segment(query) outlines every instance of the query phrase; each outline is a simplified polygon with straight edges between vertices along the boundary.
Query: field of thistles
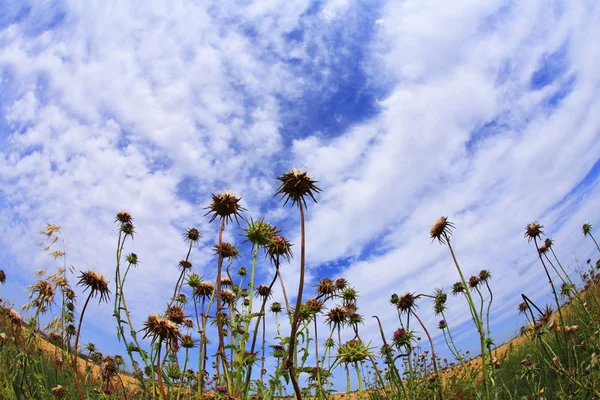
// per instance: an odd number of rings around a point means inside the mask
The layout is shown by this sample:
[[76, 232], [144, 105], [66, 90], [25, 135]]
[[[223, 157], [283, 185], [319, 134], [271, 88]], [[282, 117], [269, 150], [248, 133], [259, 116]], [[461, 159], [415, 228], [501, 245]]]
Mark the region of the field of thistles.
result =
[[[397, 317], [397, 329], [385, 332], [379, 317], [361, 315], [359, 292], [343, 277], [321, 278], [314, 287], [305, 286], [306, 237], [305, 216], [316, 203], [320, 189], [306, 171], [294, 169], [280, 176], [276, 193], [283, 205], [300, 217], [300, 243], [292, 244], [280, 229], [267, 221], [247, 218], [239, 195], [226, 191], [212, 195], [212, 201], [205, 209], [205, 217], [219, 228], [213, 249], [216, 259], [214, 280], [207, 280], [195, 273], [190, 256], [200, 243], [201, 232], [192, 226], [182, 233], [182, 259], [178, 261], [177, 280], [171, 292], [155, 294], [164, 298], [165, 308], [147, 315], [141, 325], [135, 327], [128, 302], [128, 282], [137, 274], [138, 255], [126, 250], [137, 233], [133, 216], [123, 210], [116, 215], [115, 259], [114, 276], [108, 277], [94, 270], [79, 271], [66, 265], [54, 271], [39, 271], [36, 282], [28, 287], [29, 302], [22, 307], [33, 315], [28, 321], [4, 299], [0, 313], [0, 399], [212, 399], [335, 398], [333, 380], [344, 376], [347, 392], [357, 399], [600, 399], [600, 303], [599, 276], [600, 261], [589, 260], [577, 276], [569, 274], [556, 254], [554, 241], [544, 236], [544, 228], [538, 221], [525, 224], [523, 246], [531, 246], [554, 297], [552, 304], [542, 305], [531, 301], [536, 293], [523, 293], [515, 303], [515, 311], [525, 315], [528, 322], [517, 341], [497, 347], [490, 324], [494, 293], [493, 271], [481, 270], [477, 275], [466, 276], [454, 246], [455, 232], [461, 229], [445, 216], [433, 222], [429, 234], [434, 246], [444, 246], [455, 277], [427, 293], [416, 293], [407, 288], [389, 296], [389, 309], [380, 311]], [[113, 317], [123, 355], [103, 355], [100, 348], [80, 335], [88, 308], [97, 306]], [[471, 327], [478, 341], [477, 358], [460, 348], [454, 335], [447, 303], [449, 295], [461, 299], [463, 311], [471, 316]], [[66, 250], [59, 226], [48, 224], [42, 233], [48, 245], [45, 249], [55, 259], [65, 258]], [[241, 249], [223, 240], [223, 231], [238, 231], [251, 246], [250, 267], [240, 266]], [[286, 287], [279, 268], [293, 258], [300, 259], [298, 287]], [[266, 257], [275, 272], [267, 282], [256, 282], [258, 257]], [[378, 342], [367, 340], [362, 329], [366, 318], [376, 318]], [[600, 251], [591, 224], [583, 224], [581, 238]], [[428, 327], [424, 314], [435, 313], [437, 324]], [[446, 349], [433, 344], [435, 335], [442, 335]], [[11, 278], [0, 269], [1, 285]], [[77, 298], [73, 285], [80, 286], [83, 294]], [[275, 291], [282, 294], [282, 301], [273, 301]], [[268, 335], [268, 327], [277, 332], [277, 336]], [[44, 327], [40, 317], [51, 321]], [[325, 323], [317, 323], [319, 315]]]

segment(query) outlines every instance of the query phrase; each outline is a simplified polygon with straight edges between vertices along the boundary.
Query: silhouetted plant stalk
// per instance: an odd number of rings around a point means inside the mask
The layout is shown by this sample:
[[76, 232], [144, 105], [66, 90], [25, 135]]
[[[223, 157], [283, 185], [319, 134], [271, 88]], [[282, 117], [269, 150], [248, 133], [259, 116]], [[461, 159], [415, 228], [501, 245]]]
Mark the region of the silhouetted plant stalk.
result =
[[308, 195], [316, 202], [314, 194], [321, 191], [315, 184], [316, 182], [304, 171], [294, 169], [277, 178], [282, 182], [274, 195], [282, 194], [282, 199], [285, 199], [284, 206], [290, 199], [293, 205], [298, 205], [300, 212], [301, 235], [300, 274], [300, 278], [294, 316], [291, 325], [290, 341], [288, 352], [288, 357], [285, 363], [285, 367], [289, 370], [295, 393], [298, 400], [302, 399], [302, 396], [295, 369], [294, 359], [296, 355], [295, 350], [297, 332], [300, 314], [300, 307], [302, 303], [302, 297], [304, 285], [305, 265], [305, 229], [304, 208], [306, 204], [305, 196]]
[[592, 239], [596, 246], [599, 252], [600, 252], [600, 247], [598, 243], [594, 237], [591, 232], [592, 230], [592, 225], [588, 223], [584, 224], [583, 223], [582, 229], [584, 236], [584, 237], [588, 236]]
[[77, 367], [78, 355], [78, 347], [82, 324], [87, 306], [91, 298], [94, 297], [99, 296], [99, 304], [103, 301], [109, 302], [110, 292], [108, 286], [108, 282], [102, 274], [96, 271], [88, 270], [79, 277], [80, 281], [77, 284], [84, 287], [84, 293], [87, 289], [91, 289], [83, 306], [77, 330], [73, 355], [73, 368], [76, 385], [80, 400], [84, 400], [84, 397], [79, 377], [79, 372]]
[[[549, 273], [539, 248], [537, 240], [543, 235], [542, 226], [536, 220], [526, 226], [525, 236], [529, 242], [533, 240], [536, 250], [536, 252], [545, 272], [552, 290], [557, 308], [560, 324], [563, 328], [566, 326], [564, 320], [557, 292], [550, 274]], [[570, 361], [568, 341], [565, 330], [563, 329], [562, 331], [564, 339], [564, 348], [567, 361], [567, 365], [570, 365]]]
[[[451, 244], [450, 239], [454, 225], [445, 217], [441, 217], [431, 228], [430, 233], [432, 240], [438, 240], [440, 244], [448, 246], [455, 265], [460, 276], [462, 284], [465, 287], [464, 294], [469, 306], [470, 311], [479, 334], [480, 338], [480, 343], [482, 363], [482, 368], [483, 382], [486, 399], [490, 400], [490, 395], [488, 366], [488, 358], [486, 342], [486, 336], [481, 317], [478, 312], [470, 292], [467, 288], [469, 287], [458, 262]], [[491, 362], [491, 353], [489, 353], [489, 359]]]
[[[232, 221], [234, 217], [237, 223], [241, 211], [245, 210], [239, 203], [240, 199], [235, 194], [225, 191], [216, 195], [212, 193], [212, 203], [206, 208], [209, 210], [206, 215], [212, 214], [209, 223], [218, 218], [220, 219], [219, 236], [219, 240], [218, 245], [220, 250], [223, 246], [223, 239], [222, 237], [226, 222]], [[219, 341], [216, 356], [217, 365], [222, 364], [223, 370], [224, 382], [230, 395], [233, 388], [229, 375], [229, 371], [226, 353], [225, 353], [222, 304], [221, 291], [221, 277], [223, 261], [223, 256], [220, 251], [218, 255], [217, 274], [217, 285], [216, 289], [217, 293], [216, 301], [217, 303], [216, 316]]]

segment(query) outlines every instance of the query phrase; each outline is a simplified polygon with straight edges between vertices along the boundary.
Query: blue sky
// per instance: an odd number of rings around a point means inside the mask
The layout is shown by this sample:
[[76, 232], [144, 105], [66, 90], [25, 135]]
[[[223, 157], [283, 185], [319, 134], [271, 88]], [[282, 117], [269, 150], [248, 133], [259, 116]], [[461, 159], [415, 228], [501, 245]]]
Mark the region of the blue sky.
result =
[[[484, 268], [492, 271], [495, 297], [493, 329], [497, 344], [511, 337], [523, 323], [515, 311], [523, 291], [541, 302], [551, 301], [533, 248], [523, 237], [524, 225], [538, 219], [556, 241], [559, 254], [572, 270], [595, 253], [579, 233], [584, 221], [598, 226], [600, 130], [600, 51], [595, 43], [600, 34], [600, 10], [595, 1], [459, 1], [445, 6], [436, 1], [201, 2], [175, 1], [168, 7], [158, 2], [100, 2], [83, 5], [76, 1], [8, 1], [0, 13], [0, 255], [9, 279], [2, 293], [20, 306], [34, 270], [54, 265], [36, 246], [46, 221], [64, 226], [70, 263], [79, 269], [95, 268], [112, 277], [116, 211], [127, 210], [135, 217], [138, 235], [131, 247], [143, 261], [129, 289], [136, 320], [162, 309], [177, 278], [177, 262], [185, 251], [180, 232], [193, 225], [203, 231], [203, 243], [192, 255], [196, 272], [210, 279], [215, 273], [215, 260], [210, 248], [216, 241], [216, 227], [202, 215], [212, 192], [230, 189], [242, 196], [247, 217], [264, 218], [281, 227], [294, 243], [298, 243], [298, 214], [275, 200], [276, 176], [293, 167], [304, 166], [324, 190], [307, 212], [309, 287], [324, 276], [347, 278], [361, 294], [360, 311], [367, 317], [363, 335], [380, 344], [370, 316], [378, 313], [389, 335], [396, 327], [395, 312], [387, 304], [390, 293], [431, 293], [435, 287], [447, 287], [457, 280], [446, 249], [429, 240], [429, 227], [443, 214], [456, 224], [455, 246], [463, 266], [470, 275]], [[108, 309], [94, 309], [84, 335], [111, 351], [120, 352]], [[462, 347], [474, 351], [478, 346], [460, 302], [452, 299], [450, 316], [460, 334]], [[298, 279], [298, 259], [283, 269], [287, 285], [294, 288]], [[259, 278], [266, 281], [273, 271], [261, 260]], [[423, 304], [423, 317], [433, 327], [437, 320]], [[227, 239], [240, 244], [239, 230], [228, 230]]]

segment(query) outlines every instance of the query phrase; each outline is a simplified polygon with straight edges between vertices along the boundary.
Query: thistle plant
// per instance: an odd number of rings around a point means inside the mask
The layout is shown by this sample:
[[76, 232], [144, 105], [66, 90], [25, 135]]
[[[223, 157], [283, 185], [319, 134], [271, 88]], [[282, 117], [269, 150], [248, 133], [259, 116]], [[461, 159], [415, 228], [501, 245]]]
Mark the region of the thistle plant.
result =
[[306, 206], [306, 197], [309, 196], [312, 200], [316, 202], [314, 195], [321, 190], [315, 185], [317, 181], [313, 180], [306, 171], [294, 169], [277, 178], [281, 182], [275, 194], [276, 196], [281, 194], [281, 199], [285, 199], [284, 206], [291, 200], [292, 206], [297, 205], [300, 212], [301, 234], [300, 275], [300, 280], [299, 284], [295, 310], [291, 325], [290, 341], [288, 351], [288, 357], [285, 363], [285, 367], [289, 370], [295, 393], [298, 400], [303, 399], [296, 375], [294, 360], [296, 340], [296, 336], [300, 314], [300, 306], [302, 303], [302, 298], [304, 285], [305, 265], [305, 232], [304, 209]]
[[585, 238], [586, 237], [588, 236], [592, 239], [596, 246], [599, 252], [600, 252], [600, 246], [592, 234], [592, 225], [588, 223], [584, 223], [582, 227], [582, 231]]
[[452, 291], [457, 293], [462, 292], [465, 296], [475, 325], [480, 337], [480, 345], [482, 361], [482, 366], [483, 382], [486, 399], [490, 400], [490, 389], [489, 387], [490, 379], [487, 366], [489, 361], [491, 361], [491, 354], [486, 353], [487, 345], [486, 335], [482, 320], [482, 315], [478, 312], [472, 297], [470, 291], [464, 289], [469, 287], [458, 262], [451, 244], [450, 238], [455, 225], [448, 220], [447, 217], [440, 217], [430, 229], [430, 235], [432, 240], [436, 240], [441, 244], [447, 246], [450, 252], [460, 277], [462, 286], [455, 284]]
[[[212, 202], [207, 208], [209, 211], [204, 215], [211, 215], [209, 223], [218, 218], [220, 223], [218, 238], [218, 246], [222, 249], [223, 243], [223, 231], [227, 223], [235, 219], [237, 223], [241, 212], [245, 210], [239, 203], [241, 199], [231, 192], [224, 191], [217, 194], [212, 194]], [[225, 382], [228, 390], [232, 389], [231, 381], [229, 376], [227, 359], [225, 351], [224, 338], [222, 311], [223, 306], [221, 296], [222, 292], [221, 287], [221, 278], [223, 262], [223, 254], [218, 254], [217, 275], [216, 298], [216, 315], [219, 341], [216, 362], [222, 364]]]
[[78, 285], [83, 287], [85, 293], [89, 288], [89, 293], [83, 306], [80, 318], [75, 341], [73, 359], [72, 364], [78, 393], [79, 393], [80, 400], [84, 400], [84, 397], [79, 378], [79, 373], [77, 367], [78, 353], [78, 345], [85, 312], [90, 299], [94, 297], [99, 297], [99, 304], [104, 301], [107, 302], [109, 301], [110, 292], [107, 279], [99, 272], [91, 270], [87, 270], [86, 272], [81, 272], [79, 279]]

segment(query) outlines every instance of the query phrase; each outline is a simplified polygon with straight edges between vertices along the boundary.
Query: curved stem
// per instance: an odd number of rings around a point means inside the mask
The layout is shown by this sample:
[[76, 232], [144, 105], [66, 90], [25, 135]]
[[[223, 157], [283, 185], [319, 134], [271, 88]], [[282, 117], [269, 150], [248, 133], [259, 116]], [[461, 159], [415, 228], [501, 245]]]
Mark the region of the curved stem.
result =
[[76, 385], [80, 399], [81, 400], [85, 400], [82, 391], [77, 368], [78, 352], [78, 347], [81, 330], [82, 323], [85, 311], [90, 300], [92, 296], [93, 291], [90, 291], [83, 308], [78, 326], [74, 350], [73, 360], [74, 378], [75, 376]]

